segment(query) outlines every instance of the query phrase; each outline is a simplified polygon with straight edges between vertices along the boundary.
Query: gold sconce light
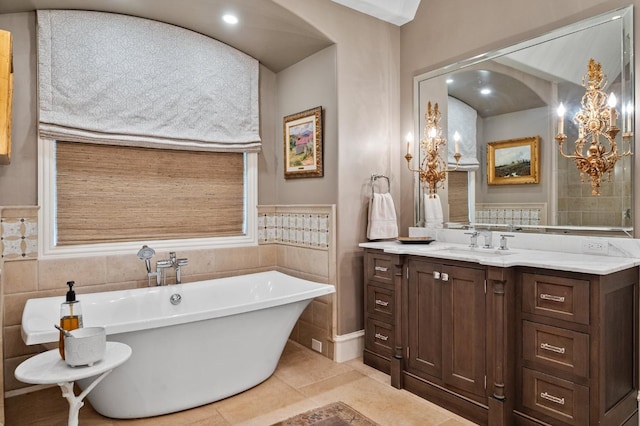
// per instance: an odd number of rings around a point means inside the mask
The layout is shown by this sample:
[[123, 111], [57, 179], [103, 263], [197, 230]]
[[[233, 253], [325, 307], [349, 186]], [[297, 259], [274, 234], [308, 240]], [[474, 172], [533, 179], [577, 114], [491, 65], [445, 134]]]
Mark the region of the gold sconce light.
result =
[[438, 187], [444, 187], [444, 183], [447, 173], [458, 169], [458, 165], [461, 155], [459, 152], [459, 135], [457, 131], [454, 136], [455, 146], [455, 153], [454, 157], [456, 162], [455, 168], [451, 169], [447, 169], [447, 163], [440, 157], [440, 151], [443, 150], [446, 158], [447, 153], [446, 148], [447, 140], [442, 135], [442, 129], [440, 125], [441, 114], [437, 102], [432, 106], [430, 100], [427, 105], [427, 110], [425, 117], [426, 124], [424, 130], [424, 137], [420, 141], [419, 149], [421, 160], [419, 167], [415, 169], [411, 167], [411, 163], [413, 156], [411, 154], [411, 142], [412, 136], [409, 135], [407, 139], [407, 152], [405, 156], [408, 169], [413, 172], [418, 173], [420, 182], [428, 185], [429, 195], [432, 198], [436, 193]]
[[592, 195], [600, 195], [600, 185], [605, 177], [606, 181], [611, 181], [611, 174], [619, 158], [632, 155], [630, 143], [633, 135], [631, 124], [632, 109], [631, 104], [624, 110], [622, 140], [628, 147], [626, 151], [619, 153], [616, 141], [616, 136], [620, 131], [616, 123], [618, 114], [615, 107], [616, 99], [614, 94], [608, 95], [602, 90], [607, 84], [607, 78], [602, 71], [601, 64], [590, 59], [587, 73], [583, 76], [582, 84], [586, 90], [581, 101], [581, 108], [575, 115], [573, 119], [578, 128], [578, 137], [575, 143], [575, 151], [571, 154], [566, 154], [562, 146], [568, 137], [564, 132], [564, 116], [565, 110], [562, 102], [558, 108], [558, 131], [555, 138], [559, 145], [560, 154], [564, 157], [574, 160], [579, 171], [583, 183], [588, 174], [592, 189]]

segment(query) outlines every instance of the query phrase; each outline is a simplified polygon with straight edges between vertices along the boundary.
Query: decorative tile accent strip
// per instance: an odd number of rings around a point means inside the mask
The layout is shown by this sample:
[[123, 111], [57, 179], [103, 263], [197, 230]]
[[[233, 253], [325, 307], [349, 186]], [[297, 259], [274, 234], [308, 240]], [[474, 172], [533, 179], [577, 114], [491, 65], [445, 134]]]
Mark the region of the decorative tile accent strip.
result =
[[260, 244], [284, 244], [328, 250], [330, 243], [331, 228], [334, 220], [332, 206], [258, 206], [258, 238]]
[[38, 233], [37, 213], [38, 209], [37, 205], [32, 207], [4, 207], [0, 208], [0, 255], [4, 261], [32, 258], [37, 258]]
[[522, 225], [541, 226], [546, 225], [546, 203], [524, 203], [522, 204], [480, 204], [476, 205], [476, 218], [475, 222], [478, 224], [497, 224]]
[[[331, 232], [335, 222], [333, 206], [302, 205], [304, 206], [258, 206], [258, 238], [260, 244], [284, 244], [328, 250], [331, 243]], [[4, 261], [32, 258], [37, 258], [38, 236], [38, 206], [27, 207], [0, 207], [0, 256]]]

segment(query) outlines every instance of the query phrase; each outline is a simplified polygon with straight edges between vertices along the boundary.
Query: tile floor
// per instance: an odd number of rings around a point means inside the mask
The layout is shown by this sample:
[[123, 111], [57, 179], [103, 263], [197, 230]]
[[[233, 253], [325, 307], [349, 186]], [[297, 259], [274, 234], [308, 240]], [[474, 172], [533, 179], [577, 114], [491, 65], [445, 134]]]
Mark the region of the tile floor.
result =
[[[381, 425], [400, 426], [421, 425], [457, 426], [474, 424], [406, 391], [393, 388], [389, 384], [389, 376], [367, 366], [359, 359], [343, 363], [336, 363], [316, 353], [293, 342], [288, 342], [275, 374], [263, 383], [238, 395], [204, 406], [168, 415], [145, 419], [127, 420], [116, 420], [103, 417], [95, 412], [88, 403], [81, 409], [79, 422], [81, 426], [143, 425], [164, 426], [180, 426], [184, 425], [215, 426], [242, 425], [266, 426], [314, 408], [336, 401], [343, 401]], [[7, 426], [37, 425], [42, 426], [63, 426], [67, 424], [67, 405], [60, 392], [59, 388], [55, 387], [24, 395], [8, 398], [5, 402], [5, 418]]]

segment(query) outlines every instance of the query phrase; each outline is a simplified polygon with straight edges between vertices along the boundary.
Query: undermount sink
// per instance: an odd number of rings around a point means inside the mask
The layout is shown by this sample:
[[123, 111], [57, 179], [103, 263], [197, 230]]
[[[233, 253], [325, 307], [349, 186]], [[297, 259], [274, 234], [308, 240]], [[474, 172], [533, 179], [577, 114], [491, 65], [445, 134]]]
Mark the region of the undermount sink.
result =
[[441, 252], [472, 257], [500, 257], [512, 254], [514, 253], [507, 250], [502, 250], [494, 248], [489, 249], [466, 247], [468, 248], [460, 247], [450, 247], [439, 250]]

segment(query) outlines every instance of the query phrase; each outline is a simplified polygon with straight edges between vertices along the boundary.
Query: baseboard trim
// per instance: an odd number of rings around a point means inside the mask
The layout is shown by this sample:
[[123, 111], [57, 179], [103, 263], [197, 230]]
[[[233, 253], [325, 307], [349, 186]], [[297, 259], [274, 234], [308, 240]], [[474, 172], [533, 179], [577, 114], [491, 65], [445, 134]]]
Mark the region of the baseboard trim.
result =
[[9, 398], [26, 394], [53, 387], [55, 387], [55, 384], [42, 384], [38, 385], [34, 385], [21, 388], [13, 390], [7, 391], [3, 394], [5, 398]]
[[348, 334], [335, 336], [334, 341], [334, 361], [339, 362], [343, 362], [362, 357], [364, 346], [364, 330], [360, 330]]

